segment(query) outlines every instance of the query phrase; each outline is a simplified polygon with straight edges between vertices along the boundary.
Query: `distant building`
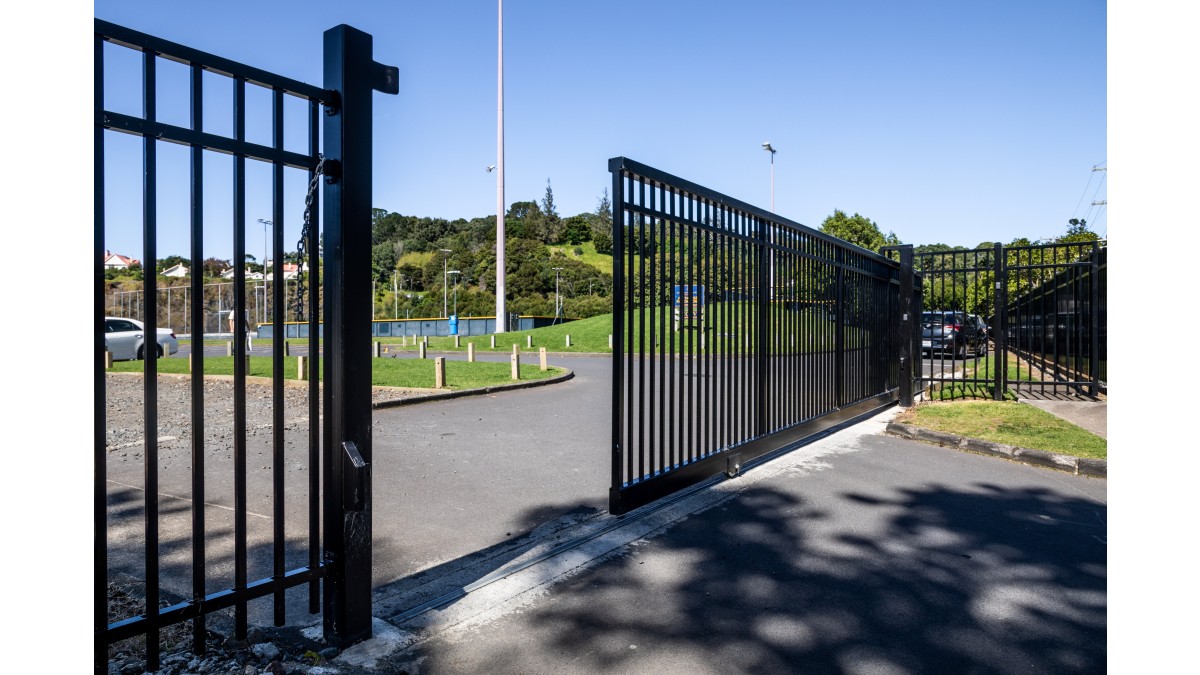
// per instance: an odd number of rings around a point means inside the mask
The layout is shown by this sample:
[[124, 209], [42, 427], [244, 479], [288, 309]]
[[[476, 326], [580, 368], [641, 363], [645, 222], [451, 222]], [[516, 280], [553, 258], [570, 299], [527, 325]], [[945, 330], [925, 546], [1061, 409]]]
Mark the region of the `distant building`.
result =
[[107, 251], [105, 251], [104, 266], [105, 269], [128, 269], [135, 265], [140, 265], [140, 261], [129, 257]]
[[162, 275], [166, 277], [187, 277], [189, 273], [189, 269], [186, 265], [179, 263], [163, 271]]

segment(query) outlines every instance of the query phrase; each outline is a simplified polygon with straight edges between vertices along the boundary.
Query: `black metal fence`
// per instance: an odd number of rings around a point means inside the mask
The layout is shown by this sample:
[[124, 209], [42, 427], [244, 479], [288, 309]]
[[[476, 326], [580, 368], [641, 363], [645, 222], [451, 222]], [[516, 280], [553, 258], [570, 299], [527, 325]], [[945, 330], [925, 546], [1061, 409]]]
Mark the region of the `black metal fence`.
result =
[[[326, 637], [342, 644], [370, 636], [370, 277], [370, 223], [372, 90], [397, 93], [396, 70], [371, 61], [371, 36], [344, 25], [325, 32], [325, 88], [313, 86], [96, 19], [94, 35], [94, 180], [95, 208], [94, 231], [94, 639], [96, 672], [106, 672], [107, 646], [130, 637], [145, 636], [148, 670], [159, 668], [161, 628], [191, 620], [194, 652], [205, 653], [206, 616], [232, 608], [236, 636], [246, 638], [249, 601], [272, 596], [274, 624], [285, 624], [285, 590], [308, 584], [310, 612], [324, 611]], [[207, 255], [204, 224], [205, 153], [220, 153], [233, 156], [232, 240], [235, 269], [232, 300], [236, 335], [248, 330], [246, 275], [246, 159], [269, 163], [272, 173], [274, 278], [283, 278], [283, 179], [285, 167], [305, 171], [311, 184], [318, 178], [320, 121], [324, 123], [325, 222], [324, 303], [320, 308], [316, 291], [306, 294], [307, 322], [315, 327], [323, 310], [326, 329], [323, 362], [311, 358], [302, 463], [309, 479], [304, 508], [306, 538], [288, 538], [284, 473], [286, 458], [282, 340], [273, 345], [269, 461], [271, 465], [269, 571], [256, 581], [249, 578], [248, 524], [247, 355], [244, 341], [235, 341], [230, 449], [233, 475], [216, 482], [231, 487], [231, 495], [211, 492], [212, 468], [207, 468], [206, 417], [203, 329], [193, 332], [190, 359], [190, 455], [172, 458], [190, 468], [184, 495], [168, 495], [160, 484], [159, 363], [147, 358], [142, 369], [142, 484], [116, 493], [109, 476], [107, 435], [104, 253], [107, 245], [105, 151], [110, 131], [140, 136], [142, 148], [142, 261], [152, 271], [160, 253], [157, 243], [158, 148], [165, 142], [190, 148], [190, 268], [199, 272]], [[110, 620], [107, 594], [110, 572], [110, 526], [141, 519], [141, 542], [118, 541], [123, 551], [141, 545], [141, 565], [130, 572], [145, 584], [143, 612]], [[107, 50], [130, 49], [140, 57], [142, 115], [124, 114], [105, 108]], [[184, 65], [189, 72], [190, 124], [184, 128], [158, 120], [158, 66], [166, 60]], [[206, 543], [216, 527], [205, 520], [209, 501], [231, 502], [232, 522], [222, 538], [233, 540], [229, 576], [213, 578], [208, 568], [220, 567]], [[219, 75], [232, 91], [232, 134], [214, 134], [205, 123], [205, 73]], [[247, 87], [264, 87], [271, 97], [272, 143], [268, 146], [246, 141]], [[179, 548], [190, 548], [190, 564], [171, 559], [176, 575], [190, 567], [190, 589], [183, 599], [163, 607], [163, 556], [180, 554]], [[285, 96], [303, 101], [308, 151], [299, 153], [283, 149]], [[191, 534], [160, 540], [164, 517], [189, 518]], [[189, 326], [213, 326], [206, 303], [190, 302], [187, 307]], [[304, 249], [319, 251], [318, 190], [311, 205], [312, 222]], [[159, 322], [157, 310], [143, 313], [146, 335], [154, 335]], [[145, 274], [144, 298], [158, 298], [155, 274]], [[202, 274], [192, 274], [190, 298], [203, 298]], [[274, 285], [273, 308], [286, 307], [283, 284]], [[320, 283], [322, 267], [313, 260], [309, 289]], [[327, 390], [323, 408], [317, 368], [322, 366]], [[317, 330], [310, 329], [309, 354], [318, 354]], [[270, 318], [274, 329], [282, 334], [284, 311]], [[305, 563], [289, 569], [287, 562], [299, 558]], [[318, 582], [324, 580], [323, 608]]]
[[914, 301], [920, 319], [912, 325], [913, 354], [924, 356], [918, 387], [937, 399], [990, 398], [997, 400], [1019, 396], [1095, 395], [1106, 390], [1106, 246], [1103, 240], [1018, 246], [995, 244], [987, 248], [971, 249], [891, 247], [884, 252], [898, 261], [910, 256], [917, 281]]
[[790, 445], [855, 416], [896, 400], [900, 378], [900, 266], [885, 258], [721, 194], [625, 158], [609, 160], [613, 181], [614, 235], [614, 352], [612, 426], [613, 454], [610, 511], [616, 515], [719, 473], [736, 474], [747, 461]]
[[1093, 396], [1107, 390], [1107, 248], [1102, 241], [1007, 248], [1005, 264], [1010, 288], [1004, 310], [1005, 344], [1013, 359], [1014, 378], [1011, 385], [1043, 394], [1084, 393]]

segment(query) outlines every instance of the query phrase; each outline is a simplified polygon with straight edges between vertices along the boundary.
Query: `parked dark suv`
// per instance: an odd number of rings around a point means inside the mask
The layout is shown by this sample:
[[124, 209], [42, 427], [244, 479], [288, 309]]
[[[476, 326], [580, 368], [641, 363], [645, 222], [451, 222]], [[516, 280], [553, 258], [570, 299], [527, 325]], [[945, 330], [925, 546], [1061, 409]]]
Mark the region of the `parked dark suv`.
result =
[[928, 311], [922, 313], [921, 320], [922, 353], [931, 355], [935, 352], [948, 353], [957, 358], [965, 358], [970, 354], [979, 356], [987, 353], [987, 337], [979, 328], [981, 323], [976, 316], [954, 311]]

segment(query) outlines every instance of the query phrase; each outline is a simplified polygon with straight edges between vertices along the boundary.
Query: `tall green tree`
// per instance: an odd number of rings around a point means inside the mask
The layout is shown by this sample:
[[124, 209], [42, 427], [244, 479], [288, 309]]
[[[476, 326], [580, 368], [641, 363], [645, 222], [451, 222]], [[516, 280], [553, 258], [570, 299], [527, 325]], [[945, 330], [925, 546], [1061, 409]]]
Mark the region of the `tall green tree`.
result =
[[563, 222], [556, 210], [550, 179], [547, 177], [547, 185], [541, 205], [542, 219], [540, 225], [539, 239], [547, 245], [559, 244], [562, 239]]
[[595, 215], [591, 222], [592, 238], [598, 253], [611, 255], [613, 251], [612, 230], [612, 206], [606, 187], [598, 203]]
[[884, 246], [901, 244], [898, 237], [892, 232], [884, 235], [877, 224], [868, 218], [857, 213], [852, 216], [847, 216], [845, 212], [835, 209], [834, 213], [823, 221], [820, 227], [820, 231], [872, 251], [879, 252]]

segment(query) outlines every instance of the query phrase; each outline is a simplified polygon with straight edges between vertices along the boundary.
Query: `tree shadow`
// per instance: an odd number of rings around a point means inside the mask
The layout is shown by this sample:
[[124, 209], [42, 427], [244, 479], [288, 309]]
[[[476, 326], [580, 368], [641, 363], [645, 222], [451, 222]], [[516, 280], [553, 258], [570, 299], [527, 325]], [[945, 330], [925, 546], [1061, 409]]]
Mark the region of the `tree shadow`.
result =
[[677, 523], [665, 533], [561, 583], [546, 598], [506, 622], [503, 641], [473, 640], [470, 651], [436, 639], [391, 664], [397, 667], [418, 658], [421, 672], [526, 672], [551, 668], [558, 672], [656, 672], [667, 666], [693, 672], [925, 673], [1102, 672], [1106, 667], [1106, 506], [1060, 492], [980, 484], [960, 489], [934, 485], [917, 490], [899, 490], [889, 497], [844, 492], [836, 513], [792, 492], [756, 486], [717, 507]]

